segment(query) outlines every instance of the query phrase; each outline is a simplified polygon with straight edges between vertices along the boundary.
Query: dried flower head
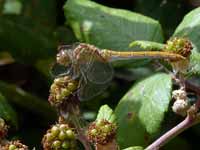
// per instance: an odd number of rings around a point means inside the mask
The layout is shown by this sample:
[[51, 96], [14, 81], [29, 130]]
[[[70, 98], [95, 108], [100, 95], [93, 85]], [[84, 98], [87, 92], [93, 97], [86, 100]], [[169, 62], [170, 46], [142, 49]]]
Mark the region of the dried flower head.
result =
[[175, 90], [172, 92], [172, 96], [175, 100], [178, 99], [187, 100], [187, 95], [186, 91], [182, 88], [181, 88], [177, 90]]
[[190, 107], [189, 103], [187, 103], [189, 102], [181, 99], [177, 99], [174, 103], [172, 107], [173, 112], [174, 112], [179, 115], [184, 116], [186, 116], [187, 112]]
[[190, 107], [190, 105], [188, 101], [187, 93], [184, 88], [179, 88], [181, 89], [175, 90], [172, 92], [172, 97], [173, 97], [175, 101], [172, 107], [173, 112], [174, 112], [179, 115], [184, 116], [186, 116], [187, 112]]

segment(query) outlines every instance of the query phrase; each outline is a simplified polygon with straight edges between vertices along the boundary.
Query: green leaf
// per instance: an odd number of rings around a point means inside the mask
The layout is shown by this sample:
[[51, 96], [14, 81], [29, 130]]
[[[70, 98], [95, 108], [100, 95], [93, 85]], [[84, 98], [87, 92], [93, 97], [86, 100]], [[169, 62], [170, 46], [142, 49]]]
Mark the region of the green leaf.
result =
[[16, 113], [7, 101], [4, 96], [0, 93], [0, 118], [2, 118], [8, 122], [9, 123], [10, 123], [17, 128], [18, 126], [18, 122], [17, 115]]
[[22, 63], [34, 65], [38, 70], [46, 76], [48, 81], [51, 81], [51, 77], [49, 73], [52, 64], [55, 58], [57, 51], [57, 46], [60, 44], [70, 44], [76, 41], [76, 40], [72, 32], [66, 27], [59, 27], [53, 31], [46, 27], [40, 25], [36, 22], [33, 22], [33, 20], [26, 17], [18, 16], [4, 16], [0, 18], [0, 39], [1, 51], [5, 50], [12, 54], [13, 58], [17, 61]]
[[110, 122], [111, 123], [115, 123], [116, 119], [115, 115], [112, 109], [107, 105], [105, 105], [101, 106], [101, 108], [99, 110], [96, 120], [98, 121], [99, 120], [103, 120], [104, 119]]
[[22, 3], [18, 0], [5, 0], [5, 3], [3, 5], [3, 9], [2, 13], [5, 14], [14, 14], [19, 15], [21, 13], [22, 9]]
[[121, 147], [123, 148], [134, 145], [140, 145], [145, 146], [151, 139], [159, 130], [164, 117], [165, 112], [168, 110], [168, 106], [171, 98], [172, 83], [171, 78], [169, 75], [162, 73], [158, 73], [147, 78], [133, 86], [128, 92], [120, 101], [116, 108], [115, 113], [117, 120], [118, 127], [117, 134], [118, 141]]
[[0, 6], [0, 15], [5, 15], [12, 14], [19, 15], [23, 17], [26, 17], [37, 23], [41, 25], [47, 26], [52, 28], [56, 26], [57, 8], [57, 2], [54, 0], [13, 0], [2, 0]]
[[5, 16], [0, 18], [0, 40], [1, 50], [6, 50], [10, 52], [16, 60], [28, 64], [26, 63], [31, 63], [35, 62], [40, 59], [43, 59], [55, 56], [57, 44], [52, 32], [46, 28], [42, 26], [39, 25], [31, 20], [27, 18], [16, 16]]
[[179, 136], [177, 136], [172, 140], [171, 140], [165, 145], [163, 147], [164, 150], [170, 150], [177, 149], [177, 147], [182, 150], [188, 150], [192, 149], [192, 146], [187, 139], [184, 138]]
[[55, 63], [55, 59], [51, 58], [47, 58], [49, 59], [41, 59], [37, 61], [34, 65], [40, 73], [41, 73], [46, 77], [48, 85], [51, 85], [53, 80], [53, 77], [50, 72], [51, 72], [52, 64]]
[[135, 13], [129, 11], [111, 8], [92, 2], [88, 0], [68, 0], [64, 7], [65, 15], [76, 36], [80, 41], [94, 44], [102, 48], [110, 48], [116, 50], [130, 50], [129, 43], [135, 40], [143, 40], [152, 41], [163, 42], [162, 31], [160, 25], [157, 21], [145, 16]]
[[14, 103], [24, 109], [28, 110], [37, 114], [45, 119], [48, 119], [45, 121], [51, 121], [55, 119], [56, 118], [56, 114], [54, 109], [44, 100], [40, 98], [29, 93], [28, 93], [22, 89], [14, 85], [5, 83], [6, 82], [0, 81], [0, 90], [3, 95], [11, 102]]
[[39, 23], [49, 27], [54, 27], [56, 26], [57, 16], [57, 1], [53, 0], [21, 0], [23, 3], [23, 16], [30, 17], [35, 21], [39, 22]]
[[172, 35], [175, 37], [185, 37], [191, 40], [192, 43], [194, 48], [193, 47], [192, 53], [190, 57], [190, 63], [189, 74], [193, 74], [194, 73], [199, 75], [200, 73], [200, 66], [199, 68], [200, 60], [200, 41], [199, 43], [200, 35], [199, 33], [200, 29], [200, 8], [197, 8], [187, 14], [184, 18], [180, 24], [177, 28], [174, 34]]
[[[158, 0], [136, 0], [134, 4], [134, 11], [138, 12], [153, 18], [159, 20], [163, 28], [165, 36], [168, 37], [172, 35], [176, 27], [179, 23], [185, 14], [187, 10], [185, 7], [184, 3], [180, 0]], [[175, 11], [172, 11], [173, 10]]]
[[130, 147], [122, 150], [143, 150], [145, 149], [139, 146], [134, 146], [132, 147]]
[[[64, 7], [65, 16], [69, 24], [73, 30], [78, 40], [82, 42], [90, 43], [100, 48], [104, 48], [108, 49], [124, 51], [137, 49], [139, 48], [130, 48], [129, 43], [136, 40], [140, 40], [153, 41], [162, 43], [163, 39], [162, 30], [160, 25], [157, 21], [145, 16], [125, 10], [110, 8], [96, 3], [88, 0], [68, 0]], [[131, 62], [133, 64], [138, 61], [135, 60]], [[120, 64], [123, 64], [125, 62], [120, 61]], [[129, 61], [130, 65], [130, 60]]]
[[129, 46], [132, 47], [138, 46], [145, 50], [163, 50], [164, 48], [164, 44], [159, 43], [155, 42], [147, 41], [134, 41], [130, 43]]
[[194, 51], [190, 57], [190, 64], [189, 68], [188, 75], [200, 75], [200, 53], [196, 51]]
[[[59, 46], [60, 45], [72, 44], [78, 40], [76, 39], [74, 34], [73, 33], [69, 28], [70, 27], [64, 26], [60, 26], [62, 27], [58, 27], [54, 32], [54, 36], [56, 40], [56, 44], [57, 42]], [[48, 83], [51, 84], [52, 82], [52, 77], [50, 73], [51, 69], [53, 63], [55, 63], [55, 59], [56, 55], [49, 55], [49, 51], [47, 50], [48, 55], [46, 55], [50, 58], [43, 59], [39, 59], [34, 65], [48, 80]], [[55, 50], [54, 52], [56, 52]]]
[[57, 46], [60, 44], [70, 44], [76, 41], [74, 35], [70, 29], [66, 27], [59, 27], [53, 31], [46, 27], [42, 26], [30, 19], [25, 17], [19, 16], [4, 16], [0, 18], [0, 40], [1, 50], [6, 50], [12, 54], [13, 58], [17, 61], [27, 64], [35, 65], [35, 67], [47, 77], [50, 82], [51, 78], [49, 72], [50, 67], [55, 59]]
[[54, 34], [59, 44], [74, 44], [72, 43], [77, 42], [77, 40], [72, 30], [67, 26], [61, 26], [57, 28], [54, 32]]

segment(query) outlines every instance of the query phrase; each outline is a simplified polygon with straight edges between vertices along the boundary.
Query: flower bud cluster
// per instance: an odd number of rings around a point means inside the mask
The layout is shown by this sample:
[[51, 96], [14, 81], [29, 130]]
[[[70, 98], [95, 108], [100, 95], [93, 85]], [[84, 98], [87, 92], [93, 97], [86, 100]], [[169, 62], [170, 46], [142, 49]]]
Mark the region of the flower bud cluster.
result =
[[15, 140], [17, 141], [13, 141], [7, 142], [1, 145], [0, 148], [2, 150], [28, 150], [28, 147], [27, 146], [22, 144], [19, 140]]
[[188, 59], [184, 59], [176, 61], [172, 61], [170, 62], [173, 68], [174, 73], [179, 73], [177, 72], [186, 73], [189, 66], [189, 57], [193, 48], [192, 45], [192, 44], [188, 39], [179, 37], [174, 37], [176, 38], [172, 38], [169, 40], [167, 42], [164, 49], [166, 50], [164, 51], [175, 53], [180, 55]]
[[69, 76], [62, 76], [64, 77], [60, 77], [56, 78], [51, 86], [50, 91], [49, 99], [48, 99], [51, 105], [56, 106], [58, 106], [63, 103], [63, 101], [67, 99], [77, 88], [78, 83], [77, 82], [76, 80], [72, 80]]
[[44, 136], [42, 141], [44, 150], [76, 150], [76, 144], [75, 133], [73, 129], [71, 128], [66, 124], [56, 124], [51, 127]]
[[0, 119], [0, 139], [2, 139], [6, 136], [8, 131], [8, 127], [5, 122], [1, 117]]
[[167, 41], [167, 43], [165, 47], [166, 52], [167, 51], [171, 51], [178, 54], [182, 55], [183, 57], [187, 57], [191, 54], [191, 50], [193, 49], [191, 42], [187, 39], [185, 38], [184, 38], [177, 37], [173, 38]]
[[174, 111], [177, 115], [178, 114], [182, 116], [185, 116], [187, 113], [188, 108], [189, 110], [190, 105], [189, 105], [187, 96], [186, 91], [182, 88], [178, 90], [174, 90], [172, 94], [172, 96], [175, 100], [175, 101], [172, 107], [173, 113]]
[[104, 145], [108, 143], [114, 139], [116, 134], [116, 125], [107, 121], [108, 120], [100, 120], [96, 121], [90, 124], [90, 125], [87, 132], [87, 137], [89, 141], [93, 143], [98, 144]]

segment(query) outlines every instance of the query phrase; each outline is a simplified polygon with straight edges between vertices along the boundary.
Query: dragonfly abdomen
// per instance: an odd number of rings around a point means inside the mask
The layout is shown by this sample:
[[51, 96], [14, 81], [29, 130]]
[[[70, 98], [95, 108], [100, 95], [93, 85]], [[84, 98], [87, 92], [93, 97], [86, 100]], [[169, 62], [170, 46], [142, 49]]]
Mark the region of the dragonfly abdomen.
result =
[[107, 50], [102, 50], [101, 52], [103, 56], [109, 60], [117, 59], [136, 58], [161, 58], [168, 59], [172, 61], [184, 60], [186, 58], [178, 54], [169, 52], [159, 51], [131, 51], [127, 52], [119, 51], [121, 52], [117, 51]]

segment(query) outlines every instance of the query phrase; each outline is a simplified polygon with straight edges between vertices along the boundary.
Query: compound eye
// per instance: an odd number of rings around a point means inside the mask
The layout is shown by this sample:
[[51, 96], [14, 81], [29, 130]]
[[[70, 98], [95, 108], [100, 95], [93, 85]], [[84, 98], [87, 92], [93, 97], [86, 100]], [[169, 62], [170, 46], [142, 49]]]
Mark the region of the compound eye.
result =
[[67, 52], [67, 50], [60, 50], [56, 57], [56, 59], [57, 63], [61, 65], [66, 66], [70, 63], [70, 58]]

